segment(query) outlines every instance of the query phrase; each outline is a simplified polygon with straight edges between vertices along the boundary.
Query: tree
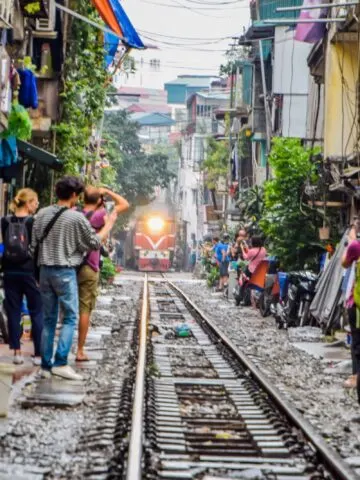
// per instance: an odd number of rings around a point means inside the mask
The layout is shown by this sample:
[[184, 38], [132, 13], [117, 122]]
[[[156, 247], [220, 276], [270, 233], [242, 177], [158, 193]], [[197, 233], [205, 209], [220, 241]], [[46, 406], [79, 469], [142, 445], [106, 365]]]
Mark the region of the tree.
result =
[[307, 180], [316, 181], [316, 166], [311, 160], [312, 150], [303, 148], [299, 139], [291, 138], [274, 138], [269, 160], [274, 178], [265, 184], [265, 208], [260, 225], [268, 239], [271, 253], [279, 258], [284, 268], [288, 270], [303, 268], [305, 263], [313, 261], [317, 252], [321, 249], [318, 239], [318, 228], [323, 223], [317, 211], [310, 208], [303, 200], [304, 187]]
[[207, 142], [207, 153], [206, 158], [203, 163], [202, 167], [205, 172], [205, 182], [210, 191], [216, 189], [216, 183], [221, 176], [226, 176], [228, 171], [229, 155], [229, 142], [226, 140], [217, 141], [212, 137], [208, 137]]
[[143, 150], [138, 137], [139, 125], [131, 121], [126, 111], [116, 111], [105, 114], [104, 128], [107, 156], [111, 165], [111, 170], [104, 174], [124, 195], [132, 205], [144, 205], [148, 203], [152, 200], [155, 186], [166, 188], [174, 175], [168, 170], [168, 156], [161, 152], [157, 152], [147, 155]]

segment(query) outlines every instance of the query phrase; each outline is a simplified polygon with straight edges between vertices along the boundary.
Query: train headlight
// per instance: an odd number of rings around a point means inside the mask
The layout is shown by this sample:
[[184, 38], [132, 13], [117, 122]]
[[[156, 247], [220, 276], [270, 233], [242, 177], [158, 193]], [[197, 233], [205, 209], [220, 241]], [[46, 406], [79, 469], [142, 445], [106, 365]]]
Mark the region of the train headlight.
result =
[[160, 217], [152, 217], [148, 220], [147, 224], [148, 223], [149, 230], [154, 233], [157, 233], [162, 231], [165, 225], [165, 224], [164, 220]]

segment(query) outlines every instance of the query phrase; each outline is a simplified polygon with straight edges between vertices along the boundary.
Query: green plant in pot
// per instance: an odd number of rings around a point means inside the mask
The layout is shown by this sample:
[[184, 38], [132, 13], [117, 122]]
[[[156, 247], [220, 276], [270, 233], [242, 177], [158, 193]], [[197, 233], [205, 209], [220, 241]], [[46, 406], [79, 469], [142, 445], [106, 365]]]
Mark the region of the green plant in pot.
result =
[[114, 264], [110, 258], [104, 258], [100, 273], [100, 276], [102, 283], [112, 283], [116, 273], [116, 269]]
[[35, 1], [31, 0], [20, 0], [20, 5], [22, 9], [23, 13], [25, 17], [40, 18], [48, 18], [49, 14], [49, 0], [39, 0]]

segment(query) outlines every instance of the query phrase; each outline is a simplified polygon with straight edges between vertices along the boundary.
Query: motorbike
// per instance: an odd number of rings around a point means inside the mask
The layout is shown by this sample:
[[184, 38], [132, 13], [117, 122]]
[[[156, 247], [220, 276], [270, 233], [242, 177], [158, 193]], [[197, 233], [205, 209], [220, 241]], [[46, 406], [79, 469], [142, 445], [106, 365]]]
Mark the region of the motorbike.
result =
[[291, 272], [283, 283], [283, 287], [280, 291], [278, 303], [273, 302], [270, 307], [279, 328], [288, 328], [289, 326], [300, 327], [304, 326], [310, 323], [311, 319], [310, 308], [311, 302], [315, 295], [315, 291], [318, 275], [308, 271], [300, 271], [298, 272]]

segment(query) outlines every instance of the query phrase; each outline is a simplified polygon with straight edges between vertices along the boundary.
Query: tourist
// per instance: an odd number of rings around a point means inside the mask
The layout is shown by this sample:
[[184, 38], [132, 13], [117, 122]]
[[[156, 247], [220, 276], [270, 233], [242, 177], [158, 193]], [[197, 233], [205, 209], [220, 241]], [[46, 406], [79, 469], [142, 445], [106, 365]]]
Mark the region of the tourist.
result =
[[25, 295], [31, 320], [32, 339], [34, 344], [34, 352], [33, 361], [34, 365], [40, 365], [41, 361], [41, 337], [43, 326], [43, 318], [41, 296], [35, 277], [35, 271], [34, 262], [30, 252], [33, 222], [33, 216], [37, 210], [39, 204], [37, 194], [33, 190], [26, 188], [18, 191], [10, 206], [13, 215], [1, 218], [1, 226], [4, 249], [2, 264], [4, 276], [5, 307], [8, 319], [9, 345], [14, 351], [13, 364], [20, 364], [24, 363], [21, 351], [21, 314], [23, 299]]
[[254, 273], [257, 267], [267, 256], [267, 252], [263, 245], [263, 240], [259, 237], [255, 236], [251, 238], [250, 244], [250, 248], [246, 247], [242, 241], [240, 245], [241, 250], [243, 259], [248, 262], [248, 264], [245, 273], [248, 278]]
[[349, 283], [346, 290], [350, 294], [346, 295], [345, 306], [347, 308], [348, 318], [351, 334], [352, 371], [352, 375], [344, 382], [344, 388], [355, 388], [357, 384], [357, 379], [360, 369], [360, 326], [358, 321], [357, 323], [357, 307], [354, 301], [354, 284], [355, 272], [351, 272], [351, 268], [355, 270], [355, 264], [360, 258], [360, 242], [357, 238], [360, 229], [358, 222], [355, 222], [349, 233], [349, 238], [350, 242], [342, 261], [342, 266], [347, 269], [347, 282]]
[[228, 233], [224, 233], [222, 237], [222, 241], [218, 242], [215, 248], [216, 258], [218, 262], [220, 271], [220, 277], [218, 291], [222, 291], [227, 284], [229, 275], [228, 271], [229, 263], [228, 250], [229, 252], [229, 243], [230, 237]]
[[[78, 348], [76, 358], [77, 361], [89, 361], [88, 356], [85, 354], [84, 349], [90, 321], [91, 314], [95, 307], [98, 287], [100, 266], [100, 258], [101, 254], [100, 249], [90, 251], [83, 261], [78, 273], [79, 303], [79, 323]], [[104, 188], [96, 188], [90, 186], [85, 189], [84, 196], [84, 206], [82, 211], [96, 232], [100, 231], [104, 227], [107, 214], [104, 204], [105, 197], [109, 197], [115, 204], [114, 210], [119, 214], [125, 211], [129, 208], [129, 204], [124, 198], [108, 189]]]
[[[42, 376], [47, 377], [51, 374], [71, 380], [82, 380], [81, 375], [77, 374], [68, 364], [68, 357], [72, 344], [74, 332], [78, 318], [79, 308], [77, 278], [77, 269], [82, 263], [84, 254], [91, 250], [98, 250], [116, 221], [117, 215], [115, 209], [108, 217], [103, 228], [96, 234], [83, 214], [74, 209], [84, 188], [83, 184], [77, 177], [67, 176], [59, 180], [56, 185], [57, 204], [40, 210], [36, 218], [33, 229], [32, 247], [34, 251], [38, 248], [37, 262], [40, 267], [40, 289], [42, 296], [44, 312], [44, 327], [42, 337]], [[63, 321], [59, 335], [56, 353], [53, 361], [55, 334], [60, 308], [63, 315]]]

